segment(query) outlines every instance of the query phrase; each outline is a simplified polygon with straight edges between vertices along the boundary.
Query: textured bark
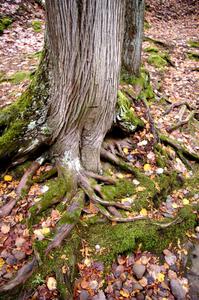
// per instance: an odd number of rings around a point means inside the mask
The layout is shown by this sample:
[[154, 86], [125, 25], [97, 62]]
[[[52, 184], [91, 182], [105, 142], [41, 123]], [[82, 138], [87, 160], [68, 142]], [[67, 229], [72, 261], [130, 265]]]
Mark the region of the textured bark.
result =
[[112, 124], [117, 96], [118, 81], [120, 70], [121, 51], [123, 40], [124, 15], [125, 11], [125, 0], [87, 0], [83, 1], [71, 0], [46, 0], [47, 22], [47, 34], [49, 42], [50, 57], [52, 64], [51, 88], [49, 101], [48, 124], [51, 129], [52, 135], [51, 141], [53, 154], [61, 159], [63, 164], [69, 165], [74, 169], [79, 170], [82, 165], [85, 169], [95, 171], [100, 171], [100, 150], [105, 135]]
[[141, 52], [143, 35], [144, 13], [144, 0], [126, 0], [126, 5], [125, 26], [124, 43], [123, 48], [122, 61], [122, 65], [125, 71], [136, 76], [139, 75], [141, 60]]

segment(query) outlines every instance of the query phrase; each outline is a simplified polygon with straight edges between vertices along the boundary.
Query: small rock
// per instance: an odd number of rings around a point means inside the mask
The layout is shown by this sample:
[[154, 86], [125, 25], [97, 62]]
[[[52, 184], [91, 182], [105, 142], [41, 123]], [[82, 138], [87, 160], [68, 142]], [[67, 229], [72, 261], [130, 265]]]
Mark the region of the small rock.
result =
[[122, 265], [120, 265], [116, 267], [114, 274], [114, 275], [117, 279], [124, 271], [124, 266]]
[[79, 298], [79, 300], [89, 300], [89, 296], [90, 297], [88, 292], [84, 290], [83, 289], [80, 293]]
[[17, 259], [12, 255], [9, 255], [6, 260], [6, 263], [10, 265], [15, 265], [17, 263]]
[[96, 252], [97, 251], [101, 250], [100, 249], [100, 245], [96, 244], [98, 245], [95, 245]]
[[172, 294], [176, 297], [177, 300], [184, 300], [186, 296], [186, 292], [183, 287], [179, 281], [180, 280], [174, 279], [173, 278], [170, 282], [171, 290]]
[[134, 264], [133, 267], [133, 271], [138, 279], [141, 279], [143, 276], [146, 270], [146, 267], [144, 265], [140, 264]]
[[0, 257], [5, 258], [7, 258], [9, 254], [7, 250], [5, 249], [1, 252]]
[[120, 276], [121, 281], [124, 282], [126, 281], [127, 277], [127, 275], [123, 272]]
[[105, 295], [103, 291], [99, 291], [97, 295], [91, 298], [93, 300], [106, 300], [106, 299]]
[[138, 283], [133, 283], [132, 286], [133, 291], [138, 290], [143, 290], [143, 287]]
[[12, 253], [17, 260], [19, 261], [25, 258], [26, 256], [26, 254], [22, 251], [14, 249], [12, 252]]
[[159, 168], [155, 171], [157, 172], [155, 173], [159, 175], [164, 173], [164, 169], [163, 168]]
[[136, 299], [139, 300], [144, 300], [145, 298], [145, 296], [141, 293], [140, 293], [136, 295]]
[[112, 285], [114, 290], [120, 290], [122, 287], [122, 281], [121, 280], [117, 280], [112, 284], [114, 285]]

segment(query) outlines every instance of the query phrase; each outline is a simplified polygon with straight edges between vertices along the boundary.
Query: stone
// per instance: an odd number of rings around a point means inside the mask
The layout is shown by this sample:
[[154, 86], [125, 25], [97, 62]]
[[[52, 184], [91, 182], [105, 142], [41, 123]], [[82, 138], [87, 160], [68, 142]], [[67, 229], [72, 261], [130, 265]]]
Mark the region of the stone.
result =
[[146, 270], [146, 267], [144, 265], [140, 264], [134, 264], [133, 267], [133, 271], [137, 278], [140, 279], [142, 278]]
[[120, 290], [122, 287], [122, 281], [118, 279], [119, 280], [117, 280], [112, 284], [114, 285], [112, 285], [114, 290]]
[[174, 279], [173, 278], [170, 282], [171, 291], [173, 295], [174, 295], [177, 300], [184, 300], [186, 297], [186, 292], [185, 290], [179, 281], [180, 280]]
[[116, 278], [120, 277], [120, 276], [124, 271], [124, 266], [122, 265], [118, 265], [120, 266], [117, 266], [115, 270], [114, 275]]
[[88, 292], [86, 290], [82, 290], [80, 293], [79, 298], [79, 300], [89, 300], [89, 296], [90, 297]]
[[138, 290], [143, 290], [143, 287], [138, 283], [133, 283], [132, 286], [133, 291]]
[[98, 294], [91, 298], [93, 300], [107, 300], [103, 291], [99, 291]]
[[17, 259], [12, 255], [11, 254], [7, 257], [6, 262], [7, 264], [11, 265], [15, 265], [17, 263]]

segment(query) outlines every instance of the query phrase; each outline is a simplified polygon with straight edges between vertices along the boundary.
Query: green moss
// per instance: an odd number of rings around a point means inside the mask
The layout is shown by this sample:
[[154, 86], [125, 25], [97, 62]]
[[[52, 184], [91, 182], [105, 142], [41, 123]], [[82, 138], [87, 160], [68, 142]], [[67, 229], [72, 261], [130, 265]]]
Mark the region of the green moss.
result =
[[139, 118], [138, 118], [133, 110], [132, 108], [131, 110], [131, 103], [129, 99], [120, 91], [118, 91], [117, 110], [117, 117], [120, 122], [122, 122], [122, 125], [126, 128], [131, 131], [136, 131], [134, 130], [138, 127], [143, 127], [144, 125], [143, 121]]
[[147, 61], [148, 61], [149, 64], [153, 65], [158, 68], [161, 69], [162, 69], [167, 66], [167, 62], [161, 55], [157, 54], [150, 54], [150, 56], [149, 56]]
[[32, 23], [31, 22], [33, 28], [35, 32], [40, 32], [42, 28], [42, 26], [41, 21], [37, 20], [33, 20]]
[[31, 222], [36, 217], [35, 215], [36, 211], [37, 213], [45, 211], [47, 209], [58, 202], [64, 197], [67, 190], [67, 187], [65, 179], [62, 177], [58, 177], [58, 178], [50, 180], [49, 181], [47, 184], [48, 188], [49, 187], [48, 191], [43, 194], [39, 202], [38, 202], [33, 206], [29, 210], [31, 214]]
[[189, 42], [188, 40], [188, 45], [193, 48], [199, 48], [199, 41], [195, 41], [191, 40]]
[[30, 79], [30, 73], [28, 72], [24, 72], [21, 71], [17, 72], [14, 74], [9, 78], [7, 79], [9, 80], [15, 84], [19, 84], [20, 83], [26, 79]]
[[3, 34], [3, 31], [13, 22], [11, 18], [9, 17], [2, 17], [4, 18], [0, 18], [0, 34]]
[[175, 242], [179, 239], [184, 239], [186, 231], [189, 229], [193, 229], [195, 225], [196, 216], [192, 212], [192, 210], [186, 208], [179, 212], [179, 214], [183, 219], [182, 223], [163, 229], [152, 223], [148, 221], [139, 221], [131, 223], [123, 224], [117, 224], [112, 227], [110, 223], [104, 224], [98, 224], [87, 227], [83, 229], [86, 236], [85, 238], [88, 243], [90, 247], [94, 249], [96, 244], [99, 244], [102, 249], [104, 249], [101, 254], [96, 254], [96, 258], [104, 261], [109, 264], [115, 258], [117, 254], [126, 252], [134, 250], [141, 244], [143, 250], [148, 250], [160, 254], [171, 242]]
[[189, 52], [187, 55], [189, 59], [199, 61], [199, 54], [194, 52]]
[[157, 53], [159, 52], [158, 48], [151, 46], [144, 48], [144, 52]]
[[148, 21], [145, 20], [144, 23], [144, 29], [146, 30], [151, 28], [151, 26]]

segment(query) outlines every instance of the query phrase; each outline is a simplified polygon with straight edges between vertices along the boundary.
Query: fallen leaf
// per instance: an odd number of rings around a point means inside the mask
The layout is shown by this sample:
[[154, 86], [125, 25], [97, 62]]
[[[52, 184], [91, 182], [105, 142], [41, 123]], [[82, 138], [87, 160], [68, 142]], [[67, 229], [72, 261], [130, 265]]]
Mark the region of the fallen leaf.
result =
[[53, 277], [49, 277], [47, 281], [47, 286], [50, 291], [56, 290], [57, 286], [57, 282], [55, 278]]
[[146, 209], [144, 208], [142, 208], [140, 212], [141, 215], [143, 216], [147, 216], [148, 213]]
[[5, 175], [4, 177], [4, 181], [9, 182], [11, 182], [13, 178], [12, 177], [11, 175]]
[[136, 188], [136, 191], [139, 192], [145, 191], [147, 189], [144, 187], [140, 186]]
[[5, 263], [4, 259], [2, 258], [0, 258], [0, 270]]
[[10, 230], [10, 225], [8, 224], [3, 224], [1, 227], [1, 231], [3, 234], [7, 234]]
[[130, 296], [128, 292], [124, 290], [120, 290], [120, 293], [123, 297], [128, 298], [130, 297], [128, 296]]
[[163, 282], [165, 277], [166, 276], [162, 273], [158, 273], [157, 278], [156, 278], [158, 282]]
[[182, 200], [183, 205], [189, 205], [189, 200], [185, 198]]
[[149, 164], [145, 164], [144, 167], [144, 171], [150, 171], [151, 169], [151, 165]]

